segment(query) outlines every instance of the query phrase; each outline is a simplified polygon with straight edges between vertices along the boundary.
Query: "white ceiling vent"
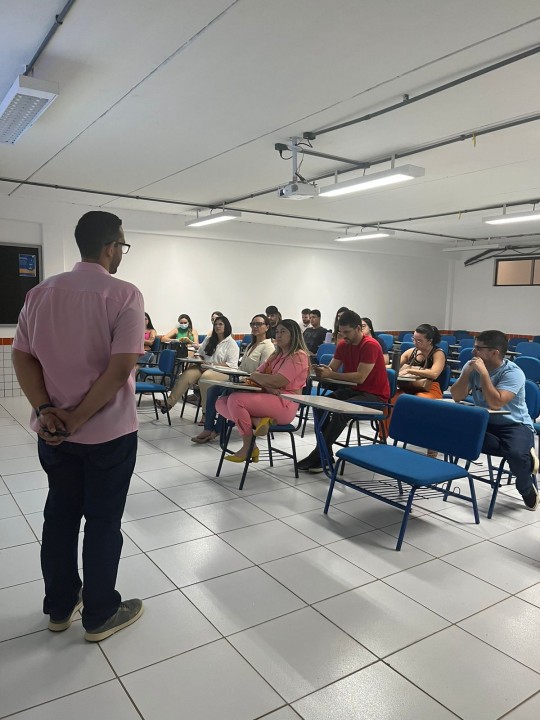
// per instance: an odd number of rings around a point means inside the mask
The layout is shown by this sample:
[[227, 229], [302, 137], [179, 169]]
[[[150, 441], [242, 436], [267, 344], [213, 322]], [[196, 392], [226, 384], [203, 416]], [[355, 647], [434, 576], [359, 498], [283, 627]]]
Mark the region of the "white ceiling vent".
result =
[[57, 83], [44, 81], [20, 74], [0, 104], [0, 142], [10, 144], [17, 142], [25, 131], [30, 128], [39, 117], [58, 96], [59, 88]]

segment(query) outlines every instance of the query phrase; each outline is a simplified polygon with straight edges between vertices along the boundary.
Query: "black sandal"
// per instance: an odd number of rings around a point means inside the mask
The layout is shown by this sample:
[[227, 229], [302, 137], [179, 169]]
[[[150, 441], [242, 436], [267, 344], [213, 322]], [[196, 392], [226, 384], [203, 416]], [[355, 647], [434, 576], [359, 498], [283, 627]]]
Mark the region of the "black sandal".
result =
[[161, 413], [163, 414], [167, 414], [172, 408], [161, 401], [157, 400], [156, 399], [155, 403], [158, 408], [159, 408]]

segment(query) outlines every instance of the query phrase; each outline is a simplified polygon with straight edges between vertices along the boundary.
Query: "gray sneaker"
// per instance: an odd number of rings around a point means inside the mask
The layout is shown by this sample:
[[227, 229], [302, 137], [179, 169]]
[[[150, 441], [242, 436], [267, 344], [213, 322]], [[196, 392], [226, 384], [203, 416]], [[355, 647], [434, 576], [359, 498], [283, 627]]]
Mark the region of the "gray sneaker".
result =
[[138, 599], [131, 599], [121, 603], [116, 613], [100, 626], [92, 630], [85, 631], [84, 639], [90, 642], [98, 642], [105, 639], [110, 636], [133, 623], [140, 618], [144, 611], [142, 600]]
[[72, 610], [69, 615], [61, 619], [55, 620], [51, 615], [48, 625], [48, 629], [54, 632], [61, 632], [66, 630], [70, 627], [72, 623], [73, 617], [77, 611], [81, 609], [83, 605], [82, 598], [82, 590], [79, 590], [78, 598]]

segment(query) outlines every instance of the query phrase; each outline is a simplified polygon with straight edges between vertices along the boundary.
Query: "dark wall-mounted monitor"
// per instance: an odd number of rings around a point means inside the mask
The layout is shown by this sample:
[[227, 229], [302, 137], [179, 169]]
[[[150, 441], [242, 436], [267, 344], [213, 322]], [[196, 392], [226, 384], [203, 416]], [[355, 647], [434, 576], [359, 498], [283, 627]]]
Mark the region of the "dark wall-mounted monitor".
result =
[[27, 292], [38, 284], [42, 280], [41, 246], [0, 244], [0, 325], [15, 325], [24, 302]]

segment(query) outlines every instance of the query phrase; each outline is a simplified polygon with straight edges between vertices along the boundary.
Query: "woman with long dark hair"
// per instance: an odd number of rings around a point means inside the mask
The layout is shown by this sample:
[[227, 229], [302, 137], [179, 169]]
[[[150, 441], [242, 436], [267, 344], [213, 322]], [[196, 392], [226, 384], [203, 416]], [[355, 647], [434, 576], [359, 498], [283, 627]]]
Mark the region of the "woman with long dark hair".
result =
[[[240, 362], [239, 369], [252, 373], [274, 353], [274, 345], [269, 336], [270, 325], [267, 316], [263, 314], [258, 314], [253, 317], [250, 323], [252, 338]], [[213, 441], [222, 429], [223, 418], [217, 415], [216, 408], [217, 399], [224, 394], [228, 394], [222, 387], [210, 386], [207, 391], [206, 400], [204, 430], [198, 435], [191, 438], [192, 442], [201, 444]], [[221, 375], [222, 380], [226, 376]]]
[[[235, 423], [242, 437], [242, 446], [235, 454], [227, 456], [226, 460], [232, 462], [245, 462], [253, 436], [265, 435], [272, 423], [283, 424], [290, 423], [295, 416], [298, 409], [297, 403], [281, 397], [282, 393], [300, 394], [307, 381], [309, 372], [309, 352], [304, 343], [302, 333], [298, 323], [291, 319], [281, 319], [276, 328], [276, 339], [275, 352], [250, 375], [249, 381], [262, 388], [262, 392], [234, 392], [226, 397], [220, 397], [215, 405], [219, 414]], [[258, 462], [259, 450], [255, 444], [251, 457], [254, 462]]]
[[349, 310], [347, 307], [343, 306], [337, 310], [334, 322], [332, 337], [331, 341], [336, 344], [343, 338], [339, 332], [339, 320], [341, 316], [344, 312]]
[[362, 333], [366, 336], [372, 337], [378, 341], [381, 347], [386, 365], [390, 364], [389, 363], [389, 357], [388, 350], [386, 346], [382, 340], [378, 336], [374, 329], [371, 319], [367, 317], [363, 317], [361, 327], [362, 329]]
[[[223, 380], [223, 376], [206, 369], [205, 365], [222, 365], [233, 368], [238, 367], [239, 351], [238, 345], [232, 336], [232, 329], [231, 324], [227, 318], [219, 315], [214, 322], [212, 334], [205, 339], [197, 351], [197, 355], [203, 359], [204, 363], [199, 366], [186, 369], [179, 377], [168, 397], [168, 405], [169, 409], [173, 407], [188, 389], [191, 386], [197, 385], [203, 373], [209, 373], [214, 380], [217, 375]], [[205, 411], [207, 386], [201, 384], [199, 388], [201, 392], [201, 406]], [[166, 408], [158, 402], [162, 412], [166, 412]]]

